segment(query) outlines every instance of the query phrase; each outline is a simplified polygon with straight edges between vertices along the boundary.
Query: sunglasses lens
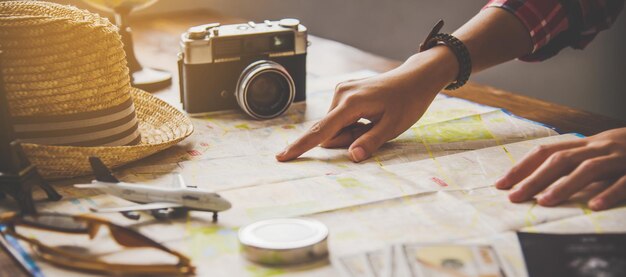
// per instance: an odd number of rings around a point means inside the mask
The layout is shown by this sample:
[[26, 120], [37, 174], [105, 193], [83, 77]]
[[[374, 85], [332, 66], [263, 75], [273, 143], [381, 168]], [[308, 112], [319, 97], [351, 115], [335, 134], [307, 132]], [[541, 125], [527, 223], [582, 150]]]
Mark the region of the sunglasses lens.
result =
[[32, 225], [42, 227], [48, 228], [54, 230], [69, 232], [86, 232], [88, 228], [88, 224], [85, 222], [76, 220], [70, 216], [59, 214], [41, 214], [37, 215], [26, 215], [23, 217], [23, 221]]
[[[188, 258], [145, 236], [135, 230], [113, 224], [103, 219], [89, 217], [85, 215], [77, 216], [49, 213], [41, 213], [37, 215], [17, 215], [20, 217], [6, 215], [4, 221], [19, 227], [15, 232], [19, 239], [30, 244], [34, 254], [43, 260], [59, 266], [88, 271], [119, 275], [176, 275], [193, 273], [194, 269]], [[92, 240], [99, 227], [109, 227], [108, 233], [119, 244], [115, 245], [98, 240]], [[4, 226], [0, 223], [0, 230]], [[149, 257], [148, 261], [142, 257]], [[0, 222], [4, 219], [0, 217]], [[89, 235], [88, 239], [85, 235]]]
[[159, 244], [139, 234], [129, 230], [117, 227], [118, 226], [110, 225], [111, 234], [117, 242], [121, 245], [128, 247], [142, 247], [158, 245]]

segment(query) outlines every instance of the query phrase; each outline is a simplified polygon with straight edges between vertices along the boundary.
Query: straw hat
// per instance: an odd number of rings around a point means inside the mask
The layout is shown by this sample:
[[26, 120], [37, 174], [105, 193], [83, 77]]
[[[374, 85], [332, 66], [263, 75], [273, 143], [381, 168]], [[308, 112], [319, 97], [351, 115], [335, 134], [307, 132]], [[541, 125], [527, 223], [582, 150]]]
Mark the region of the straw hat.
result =
[[116, 167], [145, 157], [175, 144], [190, 135], [194, 129], [191, 122], [184, 114], [150, 94], [130, 86], [129, 72], [118, 29], [106, 19], [92, 13], [74, 7], [39, 1], [0, 1], [0, 49], [4, 51], [1, 67], [11, 116], [16, 136], [24, 142], [23, 147], [28, 157], [46, 179], [64, 178], [91, 174], [88, 156], [98, 156], [110, 167]]

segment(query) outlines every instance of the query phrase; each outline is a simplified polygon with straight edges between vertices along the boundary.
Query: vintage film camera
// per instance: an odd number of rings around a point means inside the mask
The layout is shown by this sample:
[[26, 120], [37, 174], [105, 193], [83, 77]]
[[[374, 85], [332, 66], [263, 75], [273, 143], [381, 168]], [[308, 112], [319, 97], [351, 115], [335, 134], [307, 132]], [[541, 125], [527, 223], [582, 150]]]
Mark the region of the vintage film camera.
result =
[[276, 117], [285, 112], [293, 102], [305, 101], [307, 40], [307, 28], [296, 19], [283, 19], [278, 21], [267, 20], [262, 23], [251, 22], [240, 24], [222, 25], [218, 23], [202, 25], [189, 28], [187, 32], [181, 35], [179, 61], [179, 70], [181, 101], [185, 110], [192, 114], [240, 108], [251, 117], [258, 119], [268, 119]]

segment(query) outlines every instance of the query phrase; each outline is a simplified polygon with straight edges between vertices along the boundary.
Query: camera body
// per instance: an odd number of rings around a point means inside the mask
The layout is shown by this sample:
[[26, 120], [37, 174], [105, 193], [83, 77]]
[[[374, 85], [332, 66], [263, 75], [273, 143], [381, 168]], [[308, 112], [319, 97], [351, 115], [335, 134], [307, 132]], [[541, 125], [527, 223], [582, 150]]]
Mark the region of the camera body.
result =
[[306, 79], [307, 29], [296, 19], [283, 19], [279, 21], [266, 21], [262, 23], [251, 22], [240, 24], [222, 25], [218, 23], [202, 25], [189, 28], [187, 32], [182, 34], [180, 42], [181, 50], [178, 61], [179, 67], [180, 95], [184, 110], [192, 114], [234, 109], [239, 107], [251, 116], [258, 119], [266, 119], [275, 117], [283, 113], [294, 102], [306, 101]]

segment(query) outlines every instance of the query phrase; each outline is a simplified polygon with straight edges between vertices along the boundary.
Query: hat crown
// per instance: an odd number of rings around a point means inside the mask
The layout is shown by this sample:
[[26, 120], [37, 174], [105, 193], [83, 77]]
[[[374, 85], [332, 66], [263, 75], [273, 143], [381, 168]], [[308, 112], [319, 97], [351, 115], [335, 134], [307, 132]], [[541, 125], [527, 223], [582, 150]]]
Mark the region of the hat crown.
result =
[[122, 43], [117, 27], [110, 23], [108, 19], [78, 8], [48, 2], [32, 1], [0, 1], [0, 48], [4, 53], [1, 67], [9, 103], [9, 112], [13, 120], [16, 136], [26, 142], [60, 145], [93, 146], [137, 144], [140, 140], [137, 119], [130, 91], [130, 78]]

